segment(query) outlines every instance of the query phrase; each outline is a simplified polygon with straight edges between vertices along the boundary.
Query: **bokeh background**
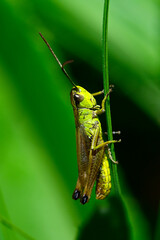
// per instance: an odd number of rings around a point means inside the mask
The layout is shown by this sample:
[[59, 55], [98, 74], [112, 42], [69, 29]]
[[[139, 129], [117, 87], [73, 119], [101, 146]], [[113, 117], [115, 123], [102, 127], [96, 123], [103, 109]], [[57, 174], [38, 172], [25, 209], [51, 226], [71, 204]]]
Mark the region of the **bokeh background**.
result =
[[[160, 32], [159, 1], [143, 0], [111, 0], [109, 11], [109, 67], [110, 83], [116, 85], [111, 97], [111, 106], [113, 130], [121, 130], [122, 143], [115, 146], [117, 158], [119, 162], [118, 171], [122, 194], [123, 204], [111, 197], [103, 201], [96, 201], [94, 190], [90, 202], [83, 207], [78, 201], [73, 201], [71, 197], [77, 180], [77, 167], [74, 118], [69, 95], [72, 86], [59, 67], [37, 32], [42, 32], [56, 53], [62, 63], [73, 58], [75, 62], [67, 66], [67, 70], [76, 84], [81, 85], [89, 91], [94, 92], [103, 89], [102, 66], [102, 36], [103, 0], [66, 0], [60, 1], [52, 0], [38, 1], [0, 0], [0, 148], [0, 216], [2, 216], [37, 240], [66, 239], [135, 239], [160, 239], [160, 213], [159, 209], [160, 189], [160, 137]], [[0, 217], [0, 240], [25, 239], [3, 224]], [[105, 117], [101, 116], [103, 130], [106, 131]], [[99, 103], [102, 98], [98, 98]]]

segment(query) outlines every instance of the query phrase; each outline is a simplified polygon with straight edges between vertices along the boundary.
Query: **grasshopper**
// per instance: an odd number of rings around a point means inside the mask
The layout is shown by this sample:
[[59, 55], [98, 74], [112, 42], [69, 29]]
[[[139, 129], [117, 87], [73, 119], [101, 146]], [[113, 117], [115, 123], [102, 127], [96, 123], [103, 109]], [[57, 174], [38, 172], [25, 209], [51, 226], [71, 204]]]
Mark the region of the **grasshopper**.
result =
[[96, 199], [103, 199], [110, 193], [111, 187], [111, 178], [108, 158], [105, 152], [105, 148], [108, 147], [108, 154], [111, 160], [115, 163], [118, 163], [113, 160], [109, 149], [107, 144], [113, 143], [120, 142], [120, 140], [116, 140], [106, 141], [103, 140], [101, 123], [98, 116], [105, 112], [105, 103], [112, 89], [111, 87], [108, 92], [105, 96], [102, 101], [101, 106], [97, 105], [95, 96], [105, 93], [102, 91], [91, 94], [81, 86], [77, 86], [72, 80], [64, 68], [64, 66], [72, 61], [68, 61], [61, 65], [61, 63], [48, 43], [41, 33], [39, 33], [64, 73], [71, 82], [73, 86], [70, 94], [71, 102], [73, 108], [75, 120], [76, 132], [77, 157], [78, 167], [78, 178], [75, 190], [74, 191], [72, 197], [75, 201], [80, 198], [80, 202], [84, 204], [88, 202], [91, 196], [91, 193], [96, 180]]

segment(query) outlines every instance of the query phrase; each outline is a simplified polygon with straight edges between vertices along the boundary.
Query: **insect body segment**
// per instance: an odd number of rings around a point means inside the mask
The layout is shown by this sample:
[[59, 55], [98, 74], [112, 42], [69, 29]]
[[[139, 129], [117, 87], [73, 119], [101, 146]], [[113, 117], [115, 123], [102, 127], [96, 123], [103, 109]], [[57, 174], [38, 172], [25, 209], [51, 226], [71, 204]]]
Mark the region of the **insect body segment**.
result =
[[110, 192], [111, 188], [111, 178], [109, 164], [106, 154], [105, 153], [103, 159], [100, 169], [99, 174], [97, 178], [96, 191], [96, 199], [101, 199], [101, 200], [105, 198]]
[[75, 89], [75, 87], [72, 88], [71, 92], [70, 96], [71, 94], [71, 101], [73, 108], [77, 107], [83, 109], [83, 108], [86, 109], [93, 109], [96, 105], [96, 101], [92, 94], [91, 94], [86, 90], [82, 87], [78, 86], [77, 85]]

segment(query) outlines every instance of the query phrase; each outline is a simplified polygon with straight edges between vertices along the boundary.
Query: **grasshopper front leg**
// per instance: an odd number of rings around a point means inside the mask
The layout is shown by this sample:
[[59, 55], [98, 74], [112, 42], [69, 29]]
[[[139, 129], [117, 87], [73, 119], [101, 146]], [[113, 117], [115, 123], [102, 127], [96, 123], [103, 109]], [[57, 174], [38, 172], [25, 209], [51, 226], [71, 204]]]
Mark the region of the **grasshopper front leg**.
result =
[[102, 101], [101, 107], [102, 108], [97, 110], [93, 113], [95, 113], [95, 116], [99, 115], [105, 112], [105, 103], [109, 95], [112, 91], [112, 88], [110, 88], [108, 93], [107, 93]]
[[92, 93], [93, 96], [97, 96], [103, 94], [104, 92], [104, 90], [98, 92]]
[[[92, 93], [92, 94], [94, 97], [99, 95], [104, 94], [104, 89], [98, 92]], [[112, 84], [110, 85], [109, 86], [110, 89], [114, 88], [114, 85]]]

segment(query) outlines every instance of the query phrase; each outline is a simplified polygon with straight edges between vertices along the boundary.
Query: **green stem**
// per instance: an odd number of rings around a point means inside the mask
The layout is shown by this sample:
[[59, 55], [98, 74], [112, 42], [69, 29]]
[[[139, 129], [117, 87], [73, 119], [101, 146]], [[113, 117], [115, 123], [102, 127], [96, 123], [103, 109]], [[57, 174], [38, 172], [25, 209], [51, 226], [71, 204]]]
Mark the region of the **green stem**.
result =
[[30, 236], [19, 228], [11, 223], [6, 219], [2, 216], [0, 214], [0, 223], [3, 224], [3, 225], [11, 230], [12, 230], [18, 233], [26, 239], [31, 240], [36, 240]]
[[[109, 77], [108, 54], [108, 14], [109, 4], [109, 0], [104, 0], [104, 6], [103, 25], [103, 67], [103, 79], [104, 89], [105, 95], [109, 90]], [[117, 170], [117, 164], [114, 164], [112, 161], [111, 166], [112, 184], [112, 193], [118, 195], [120, 194], [120, 187]], [[113, 140], [112, 127], [111, 117], [110, 104], [110, 100], [108, 97], [108, 99], [106, 102], [106, 116], [107, 126], [108, 138], [109, 140]], [[114, 148], [114, 144], [111, 144], [111, 151], [113, 159], [116, 160], [115, 152]]]

